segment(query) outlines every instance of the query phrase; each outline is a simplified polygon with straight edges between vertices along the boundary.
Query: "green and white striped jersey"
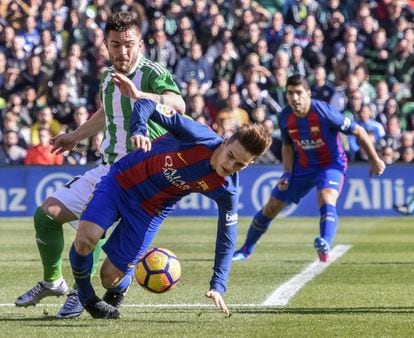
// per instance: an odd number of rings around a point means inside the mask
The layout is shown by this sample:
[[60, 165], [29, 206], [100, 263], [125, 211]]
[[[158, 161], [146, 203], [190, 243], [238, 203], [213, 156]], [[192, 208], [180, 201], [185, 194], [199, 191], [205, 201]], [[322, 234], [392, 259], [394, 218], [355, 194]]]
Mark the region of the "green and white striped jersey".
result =
[[[106, 125], [104, 131], [104, 137], [100, 147], [100, 151], [105, 162], [111, 164], [118, 160], [134, 149], [130, 140], [130, 121], [134, 104], [136, 100], [131, 99], [122, 95], [119, 90], [114, 84], [110, 75], [114, 70], [112, 65], [103, 74], [101, 82], [99, 95], [106, 118]], [[174, 92], [180, 95], [179, 89], [170, 72], [160, 65], [142, 56], [135, 71], [128, 76], [134, 83], [139, 91], [161, 94], [166, 91]], [[161, 135], [165, 134], [166, 130], [149, 120], [148, 125], [151, 140]]]

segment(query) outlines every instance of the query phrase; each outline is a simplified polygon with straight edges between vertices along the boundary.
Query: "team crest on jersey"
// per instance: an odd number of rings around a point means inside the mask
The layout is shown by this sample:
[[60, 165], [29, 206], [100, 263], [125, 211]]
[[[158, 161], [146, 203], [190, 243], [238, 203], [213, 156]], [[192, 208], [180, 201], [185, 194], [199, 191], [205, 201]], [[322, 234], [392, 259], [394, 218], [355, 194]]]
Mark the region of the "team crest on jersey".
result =
[[208, 184], [203, 180], [199, 181], [196, 183], [198, 188], [199, 189], [205, 191], [207, 191], [209, 188]]
[[172, 109], [165, 105], [159, 104], [157, 104], [156, 109], [159, 113], [167, 117], [170, 117], [176, 114], [176, 112]]
[[320, 128], [317, 126], [311, 126], [310, 129], [311, 133], [318, 133], [320, 132]]

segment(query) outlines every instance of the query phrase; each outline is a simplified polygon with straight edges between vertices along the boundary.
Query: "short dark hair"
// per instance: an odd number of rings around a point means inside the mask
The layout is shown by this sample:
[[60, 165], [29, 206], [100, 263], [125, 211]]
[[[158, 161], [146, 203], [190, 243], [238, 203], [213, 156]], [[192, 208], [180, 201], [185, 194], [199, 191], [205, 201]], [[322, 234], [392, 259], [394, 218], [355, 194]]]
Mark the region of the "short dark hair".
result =
[[229, 144], [237, 140], [245, 148], [247, 152], [256, 157], [262, 155], [270, 146], [272, 142], [272, 137], [268, 134], [263, 126], [258, 124], [251, 125], [244, 125], [238, 128], [236, 132], [229, 138]]
[[134, 28], [140, 31], [141, 24], [137, 15], [135, 12], [125, 11], [121, 11], [112, 14], [107, 20], [104, 32], [106, 37], [107, 37], [110, 31], [114, 31], [123, 32], [128, 30]]
[[309, 84], [306, 78], [303, 76], [299, 74], [294, 74], [287, 79], [286, 88], [289, 86], [297, 86], [301, 85], [307, 90], [311, 89], [310, 88]]

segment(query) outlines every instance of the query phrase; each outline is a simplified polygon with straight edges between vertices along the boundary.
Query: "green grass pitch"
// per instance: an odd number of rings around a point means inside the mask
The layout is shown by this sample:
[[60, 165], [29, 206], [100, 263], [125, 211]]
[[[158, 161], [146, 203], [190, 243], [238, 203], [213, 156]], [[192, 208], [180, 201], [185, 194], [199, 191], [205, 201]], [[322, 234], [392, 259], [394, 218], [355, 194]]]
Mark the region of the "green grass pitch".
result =
[[[211, 301], [204, 297], [212, 272], [216, 226], [216, 221], [211, 218], [169, 218], [163, 226], [153, 245], [167, 248], [176, 253], [182, 264], [182, 280], [175, 289], [164, 294], [153, 294], [144, 290], [135, 281], [130, 289], [119, 320], [95, 320], [86, 313], [75, 319], [57, 321], [54, 317], [64, 298], [46, 298], [36, 307], [16, 308], [13, 304], [16, 297], [40, 280], [42, 275], [39, 258], [34, 240], [34, 232], [31, 220], [0, 220], [0, 337], [261, 337], [414, 337], [414, 222], [412, 217], [400, 218], [342, 218], [335, 244], [345, 244], [353, 247], [319, 275], [299, 290], [286, 306], [259, 306], [273, 291], [315, 261], [317, 257], [312, 245], [319, 228], [317, 218], [289, 218], [276, 220], [261, 241], [249, 263], [234, 263], [225, 299], [233, 314], [227, 319], [213, 307]], [[68, 248], [74, 237], [74, 232], [69, 226], [65, 226], [66, 247], [64, 257], [64, 273], [68, 284], [73, 282], [69, 267]], [[244, 238], [250, 220], [242, 218], [239, 223], [239, 246]], [[96, 276], [93, 282], [100, 296], [104, 293]]]

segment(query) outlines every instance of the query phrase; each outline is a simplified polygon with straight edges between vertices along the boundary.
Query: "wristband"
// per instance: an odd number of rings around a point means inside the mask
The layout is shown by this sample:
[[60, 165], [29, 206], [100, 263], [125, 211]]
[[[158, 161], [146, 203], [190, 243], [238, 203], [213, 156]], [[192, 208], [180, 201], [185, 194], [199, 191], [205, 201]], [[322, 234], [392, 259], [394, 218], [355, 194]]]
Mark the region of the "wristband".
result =
[[289, 181], [291, 178], [292, 174], [288, 172], [284, 172], [280, 178], [279, 180], [283, 180], [284, 179]]

